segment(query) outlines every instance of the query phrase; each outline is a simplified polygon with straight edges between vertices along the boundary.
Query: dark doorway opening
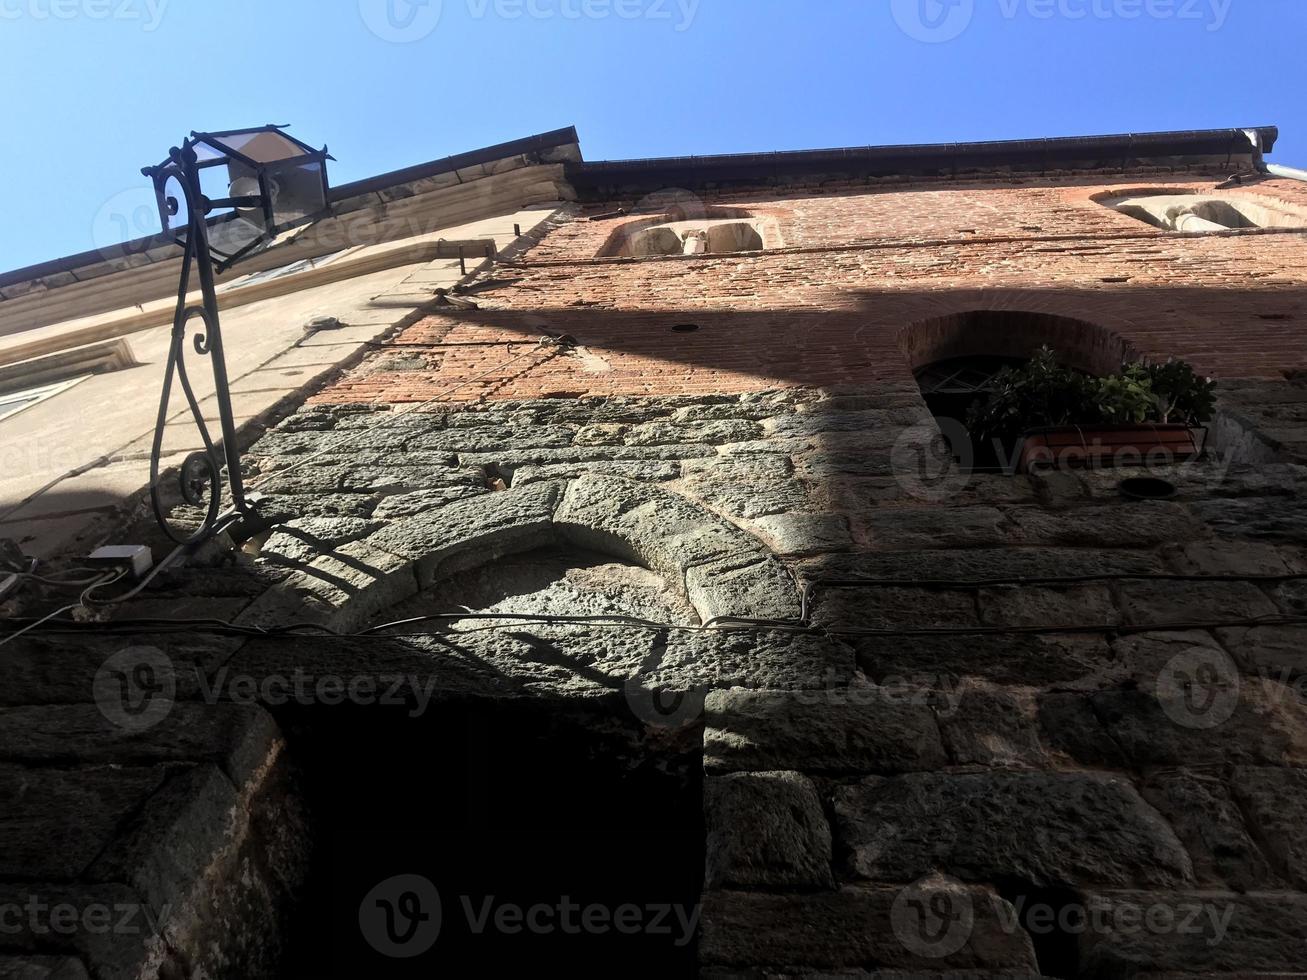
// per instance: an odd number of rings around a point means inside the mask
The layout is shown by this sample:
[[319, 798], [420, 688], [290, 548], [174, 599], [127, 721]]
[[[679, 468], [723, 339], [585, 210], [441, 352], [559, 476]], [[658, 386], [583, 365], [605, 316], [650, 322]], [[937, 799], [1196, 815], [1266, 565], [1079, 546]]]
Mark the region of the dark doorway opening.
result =
[[1022, 881], [1008, 881], [999, 885], [1001, 896], [1013, 905], [1016, 915], [1016, 924], [1030, 935], [1041, 975], [1052, 980], [1073, 980], [1080, 976], [1080, 948], [1082, 937], [1089, 927], [1087, 906], [1083, 897], [1071, 889], [1056, 887], [1039, 888]]
[[[613, 711], [560, 711], [558, 707], [517, 701], [434, 705], [419, 719], [408, 718], [406, 709], [346, 707], [297, 709], [280, 719], [303, 778], [317, 843], [307, 895], [290, 938], [286, 975], [395, 977], [449, 975], [534, 975], [543, 970], [570, 976], [691, 976], [697, 971], [694, 934], [704, 865], [701, 736], [661, 746], [647, 741], [642, 725]], [[384, 914], [389, 939], [411, 938], [416, 947], [431, 939], [430, 915], [438, 919], [438, 935], [423, 953], [400, 957], [368, 933]], [[438, 903], [413, 885], [414, 877], [433, 886]], [[375, 906], [371, 927], [361, 924], [360, 909]]]

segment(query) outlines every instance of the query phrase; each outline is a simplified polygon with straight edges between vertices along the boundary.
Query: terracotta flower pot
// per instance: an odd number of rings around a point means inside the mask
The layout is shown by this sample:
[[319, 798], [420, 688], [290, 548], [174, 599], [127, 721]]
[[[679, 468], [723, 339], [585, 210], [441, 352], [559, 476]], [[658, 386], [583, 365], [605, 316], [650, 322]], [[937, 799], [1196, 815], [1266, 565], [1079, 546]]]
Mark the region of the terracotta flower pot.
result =
[[1022, 438], [1018, 469], [1023, 474], [1039, 468], [1097, 468], [1148, 463], [1156, 465], [1181, 462], [1195, 458], [1201, 452], [1194, 430], [1183, 424], [1145, 424], [1135, 425], [1060, 426], [1034, 429]]

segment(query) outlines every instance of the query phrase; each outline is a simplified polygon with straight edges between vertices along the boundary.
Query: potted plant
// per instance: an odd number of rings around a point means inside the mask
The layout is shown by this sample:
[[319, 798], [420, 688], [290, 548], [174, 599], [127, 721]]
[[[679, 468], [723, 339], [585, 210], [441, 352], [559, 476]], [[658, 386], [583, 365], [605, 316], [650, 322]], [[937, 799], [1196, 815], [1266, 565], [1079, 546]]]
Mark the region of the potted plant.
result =
[[1121, 372], [1098, 379], [1059, 364], [1054, 352], [1045, 346], [1021, 368], [1009, 368], [997, 375], [990, 399], [973, 406], [967, 423], [975, 435], [1016, 447], [1017, 471], [1027, 472], [1036, 467], [1108, 466], [1126, 462], [1176, 462], [1194, 458], [1200, 451], [1194, 430], [1210, 419], [1215, 406], [1214, 383], [1197, 375], [1189, 364], [1175, 359], [1163, 364], [1134, 363], [1122, 366]]

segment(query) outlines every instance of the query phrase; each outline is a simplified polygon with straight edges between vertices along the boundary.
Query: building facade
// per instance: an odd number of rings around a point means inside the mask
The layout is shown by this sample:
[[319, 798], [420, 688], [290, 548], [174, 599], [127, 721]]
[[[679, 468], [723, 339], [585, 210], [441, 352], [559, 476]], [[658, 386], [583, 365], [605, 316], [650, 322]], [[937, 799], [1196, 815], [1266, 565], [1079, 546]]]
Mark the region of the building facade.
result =
[[[1226, 977], [1307, 975], [1307, 662], [1307, 513], [1300, 491], [1307, 479], [1306, 184], [1261, 169], [1276, 132], [1261, 130], [611, 163], [524, 151], [517, 181], [534, 192], [468, 217], [533, 216], [465, 274], [437, 255], [367, 299], [373, 309], [338, 316], [350, 345], [247, 432], [246, 474], [273, 526], [245, 539], [221, 534], [123, 600], [33, 629], [7, 646], [2, 778], [9, 803], [0, 958], [17, 977], [133, 977], [373, 974], [551, 966], [583, 975], [982, 977]], [[985, 390], [995, 361], [1027, 358], [1044, 345], [1089, 375], [1180, 357], [1218, 385], [1201, 458], [1015, 473], [971, 466], [934, 394]], [[101, 538], [161, 545], [130, 505]], [[35, 581], [9, 607], [28, 621], [56, 606]], [[1166, 481], [1161, 500], [1122, 493], [1130, 476]], [[293, 370], [300, 344], [265, 371]]]

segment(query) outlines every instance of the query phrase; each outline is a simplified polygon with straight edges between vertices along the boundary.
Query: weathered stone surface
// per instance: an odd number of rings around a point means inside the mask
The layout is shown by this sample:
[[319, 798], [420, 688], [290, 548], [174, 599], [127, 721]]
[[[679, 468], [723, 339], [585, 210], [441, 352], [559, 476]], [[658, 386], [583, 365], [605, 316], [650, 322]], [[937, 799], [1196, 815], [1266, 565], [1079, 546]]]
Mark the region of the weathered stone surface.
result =
[[796, 584], [784, 567], [771, 558], [747, 559], [730, 558], [691, 567], [685, 573], [686, 594], [703, 622], [726, 616], [769, 620], [798, 621], [802, 610]]
[[954, 627], [958, 628], [980, 626], [973, 592], [887, 586], [883, 587], [821, 589], [815, 601], [814, 622], [823, 628], [838, 629], [865, 629]]
[[805, 576], [811, 579], [839, 578], [892, 579], [902, 583], [926, 581], [947, 582], [966, 582], [985, 580], [1064, 577], [1072, 567], [1077, 575], [1105, 575], [1145, 574], [1164, 571], [1163, 563], [1154, 553], [1144, 551], [1022, 547], [1018, 548], [985, 548], [875, 553], [823, 557], [805, 564]]
[[824, 637], [790, 633], [758, 631], [738, 632], [678, 632], [671, 633], [657, 665], [642, 675], [643, 684], [653, 689], [680, 690], [748, 688], [775, 690], [799, 689], [824, 690], [847, 685], [853, 676], [853, 653], [848, 647]]
[[125, 885], [21, 884], [1, 883], [0, 888], [0, 907], [19, 910], [19, 914], [10, 918], [4, 944], [10, 953], [75, 955], [97, 980], [135, 980], [143, 976], [167, 976], [170, 972], [184, 969], [182, 962], [169, 953], [161, 938], [158, 918], [138, 894]]
[[1095, 547], [1139, 548], [1180, 540], [1190, 540], [1200, 536], [1200, 527], [1187, 510], [1179, 504], [1149, 502], [1130, 505], [1080, 507], [1056, 511], [1033, 508], [1014, 507], [1004, 509], [1005, 518], [1015, 524], [1015, 535], [1022, 544], [1080, 545]]
[[1235, 770], [1231, 783], [1233, 792], [1242, 804], [1254, 835], [1273, 860], [1278, 871], [1298, 890], [1307, 890], [1307, 841], [1304, 837], [1304, 830], [1307, 826], [1307, 771], [1296, 769], [1243, 767]]
[[1207, 976], [1246, 977], [1261, 975], [1298, 975], [1307, 955], [1307, 897], [1299, 895], [1267, 895], [1243, 896], [1232, 893], [1208, 892], [1106, 892], [1090, 895], [1087, 909], [1097, 926], [1082, 935], [1081, 971], [1085, 976], [1150, 978]]
[[1302, 498], [1276, 497], [1227, 498], [1194, 502], [1190, 507], [1196, 516], [1219, 534], [1248, 538], [1301, 544], [1307, 541], [1307, 504]]
[[819, 411], [793, 412], [767, 419], [763, 424], [769, 433], [782, 437], [802, 436], [826, 433], [852, 433], [859, 434], [898, 429], [930, 418], [929, 411], [923, 402], [913, 406], [872, 409], [860, 411], [836, 411], [828, 409]]
[[212, 860], [226, 845], [238, 807], [238, 791], [214, 765], [198, 765], [172, 774], [145, 806], [130, 815], [115, 841], [106, 847], [86, 873], [86, 881], [97, 883], [123, 882], [132, 886], [157, 913], [186, 905], [190, 891], [200, 885]]
[[1223, 644], [1246, 671], [1281, 680], [1297, 679], [1307, 673], [1307, 626], [1274, 626], [1276, 627], [1230, 628], [1217, 631], [1217, 635]]
[[901, 700], [880, 689], [848, 687], [805, 692], [720, 691], [709, 695], [706, 704], [705, 765], [716, 770], [901, 772], [942, 767], [948, 763], [934, 716], [924, 698]]
[[758, 438], [761, 433], [759, 426], [753, 422], [737, 419], [681, 423], [662, 421], [643, 423], [632, 428], [626, 435], [624, 441], [626, 445], [639, 446], [674, 444], [694, 444], [719, 445], [746, 441]]
[[853, 546], [847, 521], [843, 516], [831, 514], [807, 514], [789, 513], [753, 519], [751, 525], [773, 552], [779, 555], [800, 557], [845, 550]]
[[33, 956], [13, 957], [0, 955], [0, 980], [88, 980], [89, 976], [84, 965], [79, 958], [64, 956]]
[[308, 565], [321, 555], [343, 544], [365, 537], [379, 526], [379, 522], [350, 517], [329, 518], [319, 517], [307, 517], [296, 519], [279, 526], [260, 550], [260, 557], [286, 564]]
[[1038, 636], [962, 635], [952, 636], [899, 636], [850, 639], [858, 654], [858, 663], [872, 680], [883, 684], [885, 677], [928, 677], [938, 686], [956, 686], [963, 677], [977, 677], [1004, 684], [1038, 685], [1067, 684], [1096, 687], [1097, 679], [1115, 668], [1114, 658], [1105, 639], [1099, 636], [1071, 635]]
[[1224, 782], [1216, 776], [1196, 771], [1179, 770], [1154, 774], [1143, 787], [1143, 796], [1168, 819], [1193, 860], [1196, 881], [1205, 885], [1226, 886], [1242, 892], [1276, 887], [1278, 883], [1266, 859], [1248, 834], [1242, 814]]
[[940, 729], [949, 755], [955, 764], [973, 764], [991, 767], [1041, 767], [1047, 763], [1046, 755], [1040, 743], [1032, 696], [969, 684], [950, 690], [944, 689], [937, 710]]
[[1029, 936], [1007, 924], [1015, 920], [1015, 911], [989, 889], [940, 881], [934, 890], [946, 893], [949, 909], [967, 910], [956, 932], [949, 929], [932, 944], [914, 910], [904, 899], [904, 889], [892, 887], [846, 887], [837, 892], [802, 895], [778, 895], [716, 890], [704, 896], [700, 958], [709, 965], [790, 967], [796, 973], [814, 977], [813, 968], [839, 970], [869, 966], [912, 969], [911, 977], [954, 969], [991, 969], [1024, 973], [1038, 972]]
[[553, 518], [564, 484], [543, 483], [499, 493], [488, 494], [449, 505], [436, 511], [395, 521], [366, 539], [367, 545], [416, 562], [417, 584], [425, 588], [435, 580], [438, 569], [460, 556], [472, 554], [479, 564], [502, 555], [542, 546], [554, 539]]
[[1170, 828], [1124, 778], [1092, 773], [992, 773], [976, 774], [915, 773], [894, 777], [871, 777], [836, 790], [834, 805], [836, 838], [848, 851], [849, 872], [872, 880], [911, 882], [941, 867], [966, 880], [1020, 879], [1038, 887], [1095, 883], [1117, 886], [1146, 885], [1173, 887], [1192, 879], [1189, 858]]
[[1275, 683], [1246, 679], [1241, 685], [1226, 687], [1223, 682], [1191, 693], [1201, 701], [1185, 703], [1183, 693], [1174, 694], [1175, 702], [1160, 701], [1154, 692], [1143, 690], [1117, 690], [1085, 695], [1050, 694], [1041, 699], [1040, 716], [1050, 746], [1060, 749], [1084, 764], [1131, 768], [1174, 765], [1234, 764], [1257, 765], [1307, 765], [1307, 731], [1302, 708], [1288, 691]]
[[200, 680], [212, 674], [244, 641], [239, 638], [183, 634], [142, 634], [120, 637], [64, 636], [26, 636], [4, 647], [5, 681], [0, 686], [0, 706], [91, 703], [96, 698], [96, 678], [108, 658], [128, 650], [157, 650], [171, 661], [178, 699], [194, 698], [200, 690]]
[[794, 887], [813, 888], [833, 888], [830, 830], [814, 785], [803, 775], [793, 772], [768, 772], [760, 773], [737, 773], [709, 778], [705, 787], [705, 809], [707, 828], [707, 865], [706, 886], [710, 888]]
[[[132, 731], [112, 722], [95, 704], [0, 709], [0, 760], [30, 765], [65, 766], [74, 764], [107, 766], [181, 762], [213, 762], [238, 784], [263, 765], [280, 742], [281, 734], [272, 718], [257, 706], [226, 703], [203, 704], [179, 701], [147, 728]], [[229, 692], [221, 671], [209, 689], [218, 697]]]
[[1287, 574], [1294, 571], [1281, 548], [1268, 543], [1224, 540], [1216, 542], [1182, 543], [1165, 549], [1175, 570], [1183, 574], [1228, 576], [1233, 575], [1263, 576]]
[[859, 519], [869, 544], [879, 550], [897, 550], [960, 547], [983, 547], [1017, 542], [1012, 538], [1011, 526], [1000, 510], [992, 507], [956, 507], [952, 508], [885, 508], [865, 514]]
[[682, 579], [688, 567], [749, 554], [765, 557], [756, 540], [678, 495], [632, 482], [588, 475], [571, 483], [558, 510], [557, 521], [560, 532], [575, 544], [632, 559], [670, 577]]
[[379, 520], [388, 520], [424, 514], [449, 504], [490, 493], [489, 487], [469, 484], [465, 485], [439, 488], [383, 497], [372, 512], [372, 516]]
[[44, 881], [70, 881], [80, 876], [115, 835], [120, 824], [157, 790], [167, 776], [164, 767], [89, 768], [68, 770], [28, 768], [0, 764], [0, 831], [5, 845], [0, 851], [0, 877]]
[[1004, 586], [981, 589], [977, 598], [980, 607], [981, 621], [986, 625], [1024, 627], [1110, 627], [1120, 621], [1110, 590], [1104, 585], [1080, 585], [1063, 587]]
[[295, 623], [312, 623], [340, 630], [352, 629], [379, 611], [412, 595], [419, 589], [413, 563], [408, 559], [379, 548], [370, 539], [348, 543], [315, 559], [304, 569], [271, 589], [248, 606], [236, 620], [240, 625], [268, 628]]
[[512, 483], [515, 488], [545, 481], [571, 480], [586, 474], [595, 474], [648, 483], [664, 483], [678, 479], [682, 472], [682, 463], [671, 460], [596, 461], [545, 465], [524, 465], [512, 471]]
[[1261, 590], [1253, 584], [1238, 582], [1122, 581], [1118, 586], [1123, 614], [1127, 623], [1134, 625], [1196, 624], [1245, 620], [1278, 615], [1277, 609]]

